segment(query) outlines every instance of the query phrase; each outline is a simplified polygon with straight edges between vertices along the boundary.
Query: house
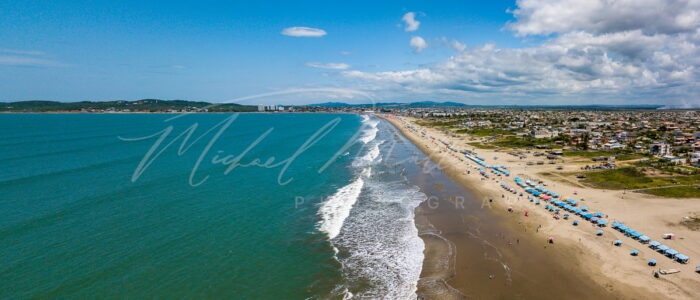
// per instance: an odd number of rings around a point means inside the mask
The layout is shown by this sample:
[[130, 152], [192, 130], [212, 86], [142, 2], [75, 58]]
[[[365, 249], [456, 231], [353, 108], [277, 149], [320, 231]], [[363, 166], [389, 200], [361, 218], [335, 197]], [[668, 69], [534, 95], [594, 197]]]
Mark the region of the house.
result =
[[649, 153], [656, 156], [662, 157], [667, 156], [671, 154], [671, 147], [669, 144], [665, 143], [657, 143], [655, 144], [651, 144], [649, 149]]

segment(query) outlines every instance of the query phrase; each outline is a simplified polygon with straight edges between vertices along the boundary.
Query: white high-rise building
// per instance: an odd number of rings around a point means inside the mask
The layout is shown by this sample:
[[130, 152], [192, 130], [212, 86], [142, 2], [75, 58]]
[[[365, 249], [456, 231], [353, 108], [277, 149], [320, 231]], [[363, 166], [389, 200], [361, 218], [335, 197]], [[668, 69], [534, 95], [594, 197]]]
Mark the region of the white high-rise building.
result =
[[258, 107], [258, 112], [264, 112], [265, 110], [265, 106], [261, 104], [259, 104]]

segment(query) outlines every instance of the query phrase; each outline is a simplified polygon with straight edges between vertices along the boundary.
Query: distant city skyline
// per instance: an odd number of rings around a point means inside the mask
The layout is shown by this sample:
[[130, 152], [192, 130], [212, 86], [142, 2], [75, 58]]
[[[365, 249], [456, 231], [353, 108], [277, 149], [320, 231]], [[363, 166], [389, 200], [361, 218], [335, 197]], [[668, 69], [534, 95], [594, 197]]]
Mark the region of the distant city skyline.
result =
[[103, 2], [8, 1], [0, 4], [0, 101], [43, 100], [66, 101], [132, 100], [150, 98], [271, 105], [308, 104], [327, 102], [363, 103], [384, 102], [450, 101], [478, 105], [601, 105], [657, 104], [684, 107], [700, 107], [700, 0], [649, 0], [627, 1], [581, 0], [520, 0], [479, 2], [446, 1], [426, 3], [417, 1], [332, 3], [320, 1], [248, 3], [236, 3], [172, 1], [166, 5], [139, 1]]

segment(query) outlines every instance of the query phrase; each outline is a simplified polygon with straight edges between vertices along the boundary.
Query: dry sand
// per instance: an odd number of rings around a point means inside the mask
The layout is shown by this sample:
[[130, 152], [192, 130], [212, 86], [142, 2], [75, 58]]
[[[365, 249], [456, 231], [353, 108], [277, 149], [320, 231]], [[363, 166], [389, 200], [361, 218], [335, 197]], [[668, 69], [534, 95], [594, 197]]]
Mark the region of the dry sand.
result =
[[[531, 228], [543, 225], [536, 234], [540, 238], [554, 237], [559, 251], [555, 258], [569, 261], [576, 269], [571, 271], [587, 277], [614, 294], [609, 295], [615, 298], [642, 299], [647, 298], [700, 299], [700, 275], [694, 271], [700, 257], [700, 233], [678, 225], [682, 218], [700, 212], [700, 199], [678, 199], [664, 198], [638, 193], [588, 188], [580, 185], [570, 176], [544, 176], [539, 173], [555, 173], [557, 165], [541, 165], [527, 166], [527, 162], [547, 159], [529, 156], [524, 160], [496, 150], [477, 149], [467, 144], [470, 138], [449, 136], [440, 130], [418, 126], [411, 117], [382, 116], [398, 128], [434, 161], [440, 165], [458, 182], [485, 199], [494, 198], [495, 210], [505, 212], [507, 206], [515, 210], [513, 222]], [[594, 227], [589, 222], [581, 221], [579, 226], [572, 226], [570, 220], [557, 220], [542, 208], [521, 197], [505, 192], [498, 184], [502, 181], [516, 188], [512, 178], [517, 176], [526, 179], [545, 181], [548, 189], [557, 192], [565, 198], [584, 199], [579, 205], [591, 207], [591, 211], [607, 213], [610, 223], [618, 221], [690, 257], [692, 261], [688, 264], [676, 263], [642, 244], [608, 227], [603, 236], [596, 236]], [[490, 164], [506, 165], [511, 173], [511, 177], [484, 180], [461, 154], [450, 151], [443, 145], [428, 138], [430, 136], [449, 142], [454, 148], [474, 150]], [[460, 271], [458, 267], [449, 285], [467, 294], [464, 289], [475, 288], [460, 283]], [[653, 278], [652, 274], [655, 269], [679, 269], [680, 273]], [[564, 164], [564, 171], [575, 171], [580, 169], [580, 165], [570, 162]], [[407, 124], [426, 131], [426, 137], [406, 128]], [[675, 233], [677, 238], [673, 240], [662, 240], [663, 233]], [[653, 258], [658, 261], [657, 267], [648, 267], [646, 261]], [[614, 239], [623, 240], [623, 247], [611, 246]], [[631, 249], [639, 249], [639, 257], [629, 255]], [[459, 260], [460, 247], [456, 247], [456, 255]], [[529, 211], [529, 218], [522, 215], [525, 210]], [[432, 253], [426, 253], [427, 261]], [[459, 245], [459, 241], [452, 241], [453, 244]], [[471, 170], [471, 174], [466, 174], [465, 170]]]

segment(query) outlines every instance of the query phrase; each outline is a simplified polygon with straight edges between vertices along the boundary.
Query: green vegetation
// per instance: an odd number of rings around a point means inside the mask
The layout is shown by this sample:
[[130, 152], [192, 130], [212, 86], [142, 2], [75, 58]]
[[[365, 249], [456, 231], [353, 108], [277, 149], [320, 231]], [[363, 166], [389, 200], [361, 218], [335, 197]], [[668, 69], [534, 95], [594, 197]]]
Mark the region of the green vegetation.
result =
[[99, 110], [110, 110], [121, 111], [128, 110], [134, 112], [150, 112], [179, 111], [194, 111], [200, 109], [206, 109], [211, 112], [247, 112], [256, 111], [257, 107], [253, 106], [236, 104], [231, 103], [227, 104], [214, 104], [206, 102], [179, 100], [144, 99], [135, 101], [95, 101], [67, 102], [45, 101], [30, 101], [10, 102], [0, 103], [0, 111], [7, 112], [40, 112], [63, 111]]
[[518, 148], [525, 148], [546, 145], [552, 146], [553, 140], [546, 138], [536, 138], [529, 136], [505, 136], [493, 142], [493, 144], [503, 147]]
[[598, 188], [613, 189], [639, 189], [678, 185], [700, 184], [700, 175], [682, 176], [656, 177], [651, 177], [647, 176], [637, 168], [633, 167], [626, 167], [622, 168], [593, 172], [587, 174], [587, 178], [582, 180], [585, 183]]
[[[682, 186], [678, 187], [674, 187], [653, 189], [641, 191], [644, 193], [650, 194], [658, 196], [674, 198], [700, 198], [700, 186]], [[700, 222], [700, 218], [695, 218], [696, 222]]]
[[695, 175], [700, 174], [700, 168], [695, 167], [691, 166], [678, 165], [668, 162], [657, 160], [649, 160], [651, 161], [640, 162], [636, 162], [635, 165], [641, 167], [646, 168], [650, 168], [661, 173], [671, 174], [688, 175]]
[[467, 143], [467, 144], [475, 147], [481, 149], [494, 149], [498, 147], [488, 144], [484, 144], [477, 142], [469, 142], [471, 143]]
[[498, 129], [482, 128], [477, 128], [475, 129], [461, 129], [456, 131], [456, 133], [461, 134], [468, 134], [473, 136], [482, 137], [498, 135], [502, 135], [511, 134], [511, 132], [507, 130]]
[[643, 158], [644, 156], [639, 154], [626, 152], [604, 151], [563, 151], [564, 156], [573, 157], [582, 157], [591, 158], [599, 156], [614, 156], [618, 160], [624, 161], [625, 160], [630, 160]]
[[695, 216], [694, 217], [690, 217], [690, 218], [679, 223], [682, 225], [687, 227], [692, 230], [696, 231], [700, 230], [700, 218], [699, 218]]
[[421, 126], [436, 127], [450, 127], [458, 125], [462, 123], [463, 122], [462, 120], [442, 121], [427, 121], [419, 120], [415, 123]]

